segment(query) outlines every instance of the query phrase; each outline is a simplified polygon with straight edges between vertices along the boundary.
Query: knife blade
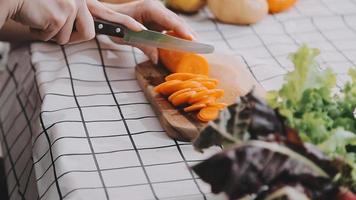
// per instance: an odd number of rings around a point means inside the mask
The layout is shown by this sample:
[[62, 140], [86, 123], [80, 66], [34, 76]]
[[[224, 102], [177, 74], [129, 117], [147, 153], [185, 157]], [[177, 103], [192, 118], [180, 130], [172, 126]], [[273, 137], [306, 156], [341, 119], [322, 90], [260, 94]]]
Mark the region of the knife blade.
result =
[[178, 38], [161, 33], [149, 30], [145, 30], [137, 32], [132, 31], [123, 25], [105, 21], [96, 19], [94, 21], [95, 26], [95, 30], [97, 34], [102, 34], [121, 38], [125, 41], [131, 44], [142, 44], [154, 47], [171, 50], [178, 51], [197, 53], [206, 54], [214, 52], [214, 46], [206, 44], [191, 41]]

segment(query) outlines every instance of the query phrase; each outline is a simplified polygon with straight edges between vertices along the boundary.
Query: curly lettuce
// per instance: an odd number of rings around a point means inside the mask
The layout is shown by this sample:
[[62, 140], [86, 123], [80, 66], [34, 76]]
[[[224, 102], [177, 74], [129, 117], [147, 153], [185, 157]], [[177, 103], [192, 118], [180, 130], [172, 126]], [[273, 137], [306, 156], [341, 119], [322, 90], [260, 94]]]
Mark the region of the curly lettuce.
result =
[[305, 45], [289, 57], [295, 66], [295, 70], [288, 73], [285, 77], [285, 83], [279, 91], [272, 91], [268, 93], [267, 98], [269, 105], [278, 109], [282, 116], [284, 116], [291, 127], [299, 130], [300, 136], [304, 141], [314, 144], [323, 151], [331, 156], [344, 158], [353, 168], [353, 176], [351, 181], [356, 188], [356, 153], [352, 147], [356, 147], [356, 120], [355, 116], [356, 100], [356, 69], [350, 69], [349, 74], [351, 81], [345, 84], [344, 88], [339, 92], [335, 92], [336, 84], [336, 75], [329, 69], [320, 71], [317, 63], [315, 59], [319, 54], [319, 50], [310, 48]]

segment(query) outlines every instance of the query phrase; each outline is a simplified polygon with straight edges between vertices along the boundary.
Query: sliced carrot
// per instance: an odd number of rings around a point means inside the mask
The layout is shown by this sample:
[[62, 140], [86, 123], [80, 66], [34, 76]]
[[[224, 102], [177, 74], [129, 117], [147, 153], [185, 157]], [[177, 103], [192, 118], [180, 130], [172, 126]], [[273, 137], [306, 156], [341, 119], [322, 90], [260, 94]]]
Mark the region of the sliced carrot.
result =
[[195, 74], [191, 73], [175, 73], [171, 74], [165, 77], [166, 82], [167, 81], [172, 80], [182, 80], [182, 81], [194, 79], [200, 79], [198, 78], [204, 79], [204, 78], [208, 79], [208, 77], [204, 75]]
[[197, 115], [198, 119], [204, 122], [208, 122], [209, 121], [214, 120], [218, 117], [219, 113], [220, 110], [216, 107], [212, 107], [208, 106], [209, 107], [206, 107], [200, 110], [198, 114]]
[[192, 89], [190, 88], [184, 88], [186, 89], [179, 90], [170, 95], [168, 98], [169, 101], [172, 101], [173, 98], [180, 94], [184, 93], [185, 92], [192, 91]]
[[199, 92], [204, 90], [208, 90], [206, 87], [202, 86], [203, 87], [192, 88], [193, 91]]
[[178, 90], [179, 90], [187, 88], [195, 88], [202, 87], [202, 84], [196, 81], [191, 81], [187, 80], [189, 81], [184, 81], [179, 84], [178, 86]]
[[200, 83], [204, 86], [209, 89], [215, 89], [217, 85], [214, 83], [210, 81], [202, 81], [198, 82]]
[[194, 95], [193, 95], [189, 101], [190, 104], [193, 104], [198, 102], [202, 100], [208, 96], [209, 94], [209, 90], [203, 90], [199, 92], [198, 92]]
[[208, 105], [217, 103], [216, 102], [216, 98], [212, 96], [206, 95], [208, 96], [206, 96], [196, 103], [199, 104], [206, 104]]
[[194, 104], [188, 107], [184, 108], [185, 113], [186, 112], [190, 112], [194, 111], [199, 110], [207, 106], [208, 105], [204, 104], [198, 103], [199, 104]]
[[227, 104], [225, 103], [220, 103], [214, 102], [216, 103], [211, 103], [209, 104], [208, 102], [208, 106], [211, 107], [216, 107], [220, 110], [222, 110], [226, 108], [227, 106]]
[[155, 87], [154, 90], [155, 92], [167, 95], [168, 94], [173, 93], [176, 87], [181, 83], [183, 82], [179, 80], [171, 80], [173, 81], [168, 81], [161, 84]]
[[180, 94], [173, 98], [172, 99], [171, 103], [175, 106], [178, 106], [183, 104], [188, 103], [189, 99], [197, 92], [194, 91], [187, 91], [189, 92], [185, 92], [181, 94]]
[[224, 90], [220, 89], [211, 89], [210, 91], [209, 89], [209, 93], [212, 97], [213, 96], [218, 99], [219, 98], [220, 98], [224, 96]]
[[198, 76], [199, 77], [195, 77], [190, 79], [189, 80], [201, 82], [206, 81], [214, 83], [216, 85], [220, 82], [216, 79], [206, 77]]

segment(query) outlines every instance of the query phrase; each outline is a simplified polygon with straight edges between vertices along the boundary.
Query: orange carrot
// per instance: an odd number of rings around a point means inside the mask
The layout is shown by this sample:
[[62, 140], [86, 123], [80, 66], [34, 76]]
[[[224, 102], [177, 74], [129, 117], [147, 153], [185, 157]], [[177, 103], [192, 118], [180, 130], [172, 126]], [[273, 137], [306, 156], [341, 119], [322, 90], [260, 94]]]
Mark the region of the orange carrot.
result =
[[220, 110], [216, 107], [212, 107], [208, 106], [210, 107], [206, 107], [200, 110], [197, 116], [198, 119], [204, 122], [208, 122], [212, 120], [214, 120], [218, 117], [219, 113]]
[[205, 77], [197, 76], [199, 77], [195, 77], [188, 80], [190, 80], [194, 81], [203, 82], [205, 81], [214, 83], [216, 85], [220, 82], [216, 79]]
[[216, 98], [212, 96], [206, 95], [208, 96], [203, 97], [200, 101], [197, 102], [197, 104], [204, 104], [211, 105], [216, 103]]
[[180, 83], [177, 87], [178, 91], [179, 90], [187, 88], [195, 88], [202, 87], [202, 84], [196, 81], [191, 81], [187, 80], [189, 81], [184, 81]]
[[213, 96], [218, 99], [219, 98], [223, 97], [224, 95], [224, 90], [220, 89], [213, 89], [209, 90], [209, 95]]
[[194, 91], [187, 91], [189, 92], [185, 92], [181, 94], [180, 94], [173, 98], [172, 99], [171, 103], [175, 106], [178, 106], [183, 104], [188, 103], [188, 102], [192, 95], [193, 96], [196, 92]]
[[179, 90], [170, 95], [168, 98], [169, 101], [172, 101], [173, 98], [180, 94], [184, 93], [185, 92], [192, 91], [192, 89], [190, 88], [184, 88], [186, 89]]
[[269, 7], [269, 12], [272, 13], [276, 13], [281, 12], [288, 9], [294, 5], [296, 1], [297, 0], [267, 0]]
[[[184, 52], [180, 52], [169, 50], [163, 49], [159, 49], [159, 57], [161, 61], [165, 66], [167, 69], [174, 73], [178, 72], [181, 73], [190, 73], [208, 75], [209, 73], [209, 65], [207, 61], [204, 57], [197, 54], [190, 53]], [[173, 32], [167, 32], [167, 34], [177, 37], [177, 36], [178, 35]]]
[[209, 94], [209, 90], [203, 90], [199, 92], [198, 92], [190, 98], [189, 103], [192, 104], [196, 103], [202, 100], [208, 96]]
[[188, 80], [192, 80], [200, 78], [202, 79], [206, 78], [207, 79], [208, 77], [204, 75], [195, 74], [191, 73], [175, 73], [171, 74], [165, 77], [166, 82], [167, 81], [172, 80], [181, 80], [183, 81]]
[[154, 90], [155, 92], [160, 93], [165, 95], [169, 95], [177, 90], [177, 86], [181, 83], [183, 82], [179, 80], [171, 80], [173, 81], [168, 81], [161, 84], [155, 87]]
[[227, 104], [225, 103], [219, 103], [215, 102], [215, 103], [208, 104], [209, 107], [216, 107], [220, 110], [222, 110], [227, 107]]
[[216, 88], [216, 84], [210, 81], [202, 81], [198, 82], [200, 83], [204, 86], [209, 89], [215, 89]]
[[199, 104], [194, 104], [188, 107], [184, 108], [185, 113], [186, 112], [190, 112], [194, 111], [199, 110], [207, 106], [208, 105], [204, 104], [198, 103]]

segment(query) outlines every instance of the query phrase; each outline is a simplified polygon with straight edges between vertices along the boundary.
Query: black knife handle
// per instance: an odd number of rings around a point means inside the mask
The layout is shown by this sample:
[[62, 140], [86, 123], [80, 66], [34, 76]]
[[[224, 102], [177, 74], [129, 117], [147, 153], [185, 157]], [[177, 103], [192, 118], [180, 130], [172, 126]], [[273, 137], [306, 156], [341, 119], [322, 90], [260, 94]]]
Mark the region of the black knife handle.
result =
[[124, 38], [127, 28], [124, 26], [123, 25], [105, 21], [97, 19], [94, 19], [95, 28], [95, 32], [98, 34], [102, 34], [112, 36], [123, 38]]

